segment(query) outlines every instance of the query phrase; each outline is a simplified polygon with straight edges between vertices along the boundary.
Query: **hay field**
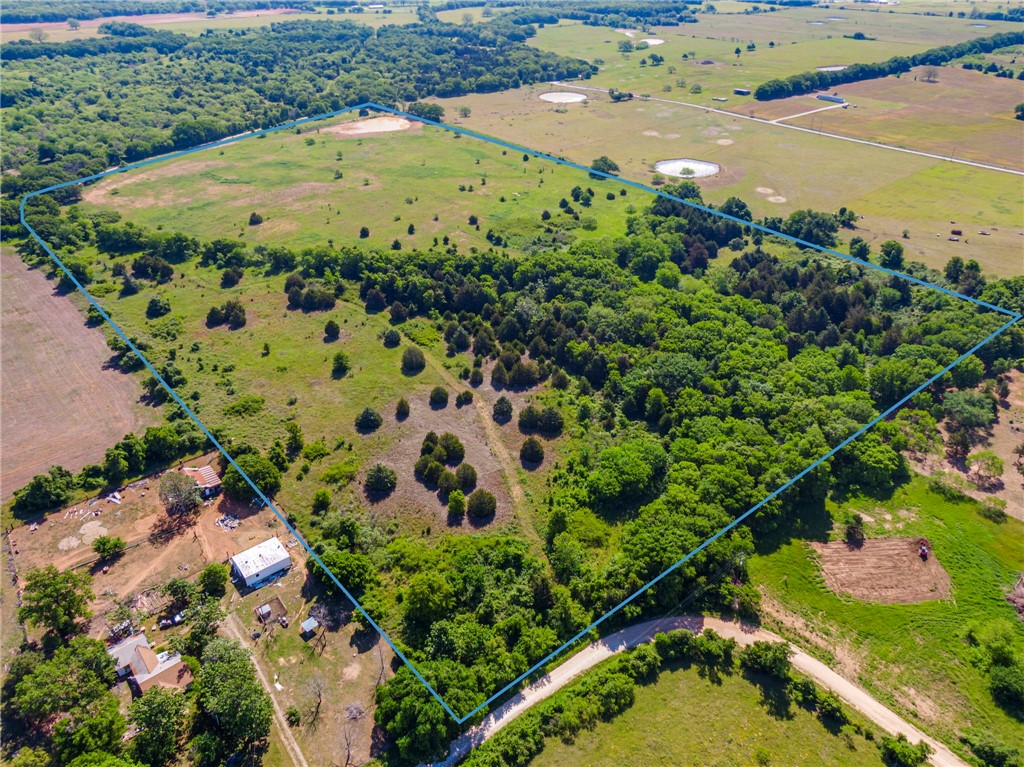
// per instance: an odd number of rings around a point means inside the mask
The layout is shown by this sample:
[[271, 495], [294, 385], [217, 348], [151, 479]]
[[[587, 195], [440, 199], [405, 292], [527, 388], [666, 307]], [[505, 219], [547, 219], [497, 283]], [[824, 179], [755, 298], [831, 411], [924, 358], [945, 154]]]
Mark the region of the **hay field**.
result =
[[[613, 105], [604, 94], [588, 92], [588, 103], [558, 108], [537, 98], [546, 89], [539, 86], [506, 93], [472, 96], [437, 103], [470, 105], [473, 113], [462, 123], [469, 128], [586, 164], [605, 153], [621, 165], [623, 177], [650, 184], [654, 178], [652, 165], [659, 160], [686, 157], [720, 163], [723, 172], [699, 181], [706, 201], [718, 204], [734, 194], [748, 202], [755, 216], [784, 215], [801, 208], [834, 211], [844, 205], [865, 216], [856, 234], [876, 244], [889, 239], [901, 239], [904, 228], [909, 230], [908, 257], [940, 268], [954, 255], [977, 259], [989, 273], [1003, 277], [1020, 274], [1022, 208], [1019, 177], [838, 140], [675, 104], [637, 99]], [[956, 220], [972, 230], [996, 228], [989, 237], [967, 237], [969, 241], [951, 242], [935, 233], [948, 233], [950, 220]]]
[[[1014, 119], [1014, 106], [1024, 100], [1024, 82], [951, 67], [938, 69], [938, 83], [924, 82], [920, 67], [900, 78], [887, 78], [851, 84], [837, 89], [855, 108], [830, 110], [790, 120], [791, 124], [939, 154], [1024, 170], [1024, 133], [1020, 121]], [[774, 104], [789, 103], [794, 113], [813, 109], [819, 102], [799, 97]]]

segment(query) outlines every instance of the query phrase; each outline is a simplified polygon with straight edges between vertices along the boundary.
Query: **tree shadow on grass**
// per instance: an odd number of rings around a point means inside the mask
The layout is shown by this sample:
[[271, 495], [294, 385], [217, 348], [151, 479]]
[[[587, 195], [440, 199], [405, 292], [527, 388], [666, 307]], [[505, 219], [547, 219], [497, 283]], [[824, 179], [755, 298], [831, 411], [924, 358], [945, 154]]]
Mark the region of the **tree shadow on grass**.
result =
[[743, 672], [744, 679], [759, 689], [760, 695], [759, 703], [769, 715], [776, 719], [783, 720], [791, 720], [794, 716], [791, 698], [785, 682], [772, 676], [754, 672]]

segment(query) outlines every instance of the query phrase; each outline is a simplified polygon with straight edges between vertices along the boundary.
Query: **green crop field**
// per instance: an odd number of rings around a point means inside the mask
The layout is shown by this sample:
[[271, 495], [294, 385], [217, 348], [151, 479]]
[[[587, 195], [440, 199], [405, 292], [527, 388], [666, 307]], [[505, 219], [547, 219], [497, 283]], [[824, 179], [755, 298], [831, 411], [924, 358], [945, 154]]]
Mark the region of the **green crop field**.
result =
[[[590, 92], [588, 104], [556, 105], [539, 100], [539, 94], [559, 88], [535, 86], [512, 92], [438, 100], [451, 113], [459, 105], [471, 106], [471, 116], [460, 122], [464, 127], [586, 164], [605, 153], [622, 167], [622, 176], [648, 184], [654, 180], [653, 164], [662, 159], [691, 158], [719, 163], [723, 172], [699, 180], [705, 200], [717, 204], [734, 195], [746, 200], [755, 216], [783, 215], [800, 208], [835, 210], [844, 205], [863, 215], [856, 234], [873, 243], [902, 238], [903, 229], [909, 230], [908, 256], [940, 269], [953, 255], [977, 259], [986, 271], [1003, 277], [1020, 274], [1020, 223], [1022, 214], [1019, 177], [816, 135], [652, 99], [612, 104], [604, 94]], [[968, 237], [969, 242], [949, 242], [947, 236], [951, 220], [993, 232], [987, 237]]]
[[[569, 196], [572, 187], [585, 181], [595, 192], [594, 200], [568, 238], [623, 234], [625, 209], [638, 195], [619, 195], [620, 186], [608, 181], [589, 180], [582, 174], [541, 160], [524, 161], [523, 155], [446, 131], [394, 118], [377, 118], [386, 124], [407, 129], [375, 135], [347, 135], [331, 131], [346, 130], [352, 123], [334, 121], [303, 126], [302, 135], [281, 133], [249, 140], [182, 161], [169, 161], [105, 180], [85, 193], [86, 204], [119, 212], [127, 219], [148, 226], [210, 238], [228, 236], [247, 242], [301, 247], [354, 240], [365, 225], [369, 230], [366, 245], [390, 248], [396, 239], [406, 248], [425, 247], [446, 236], [461, 246], [488, 248], [487, 232], [493, 230], [513, 247], [529, 250], [546, 235], [540, 213], [551, 210], [554, 224], [564, 217], [559, 212], [559, 201]], [[248, 220], [253, 211], [263, 217], [263, 224], [250, 227]]]
[[[925, 537], [953, 583], [951, 599], [906, 605], [866, 603], [832, 593], [825, 585], [814, 556], [804, 541], [841, 537], [841, 523], [808, 518], [804, 536], [762, 545], [762, 551], [749, 563], [753, 580], [786, 616], [776, 628], [843, 669], [878, 698], [950, 743], [970, 723], [1020, 747], [1024, 745], [1024, 734], [1019, 723], [992, 702], [983, 670], [975, 665], [980, 656], [967, 640], [967, 632], [1001, 619], [1015, 626], [1019, 641], [1024, 640], [1024, 630], [1004, 596], [1024, 569], [1024, 524], [1011, 518], [1000, 524], [983, 519], [975, 502], [951, 502], [929, 490], [925, 479], [917, 477], [887, 500], [857, 499], [831, 508], [833, 519], [842, 520], [849, 511], [865, 514], [868, 537]], [[813, 633], [800, 629], [814, 625]]]
[[609, 723], [599, 723], [594, 730], [582, 732], [572, 744], [549, 738], [542, 753], [530, 763], [532, 767], [564, 767], [585, 764], [589, 767], [645, 767], [656, 764], [683, 767], [726, 767], [759, 764], [777, 767], [801, 767], [812, 764], [827, 767], [882, 766], [878, 746], [855, 733], [832, 733], [812, 714], [794, 705], [788, 717], [774, 717], [759, 700], [758, 689], [738, 674], [723, 675], [716, 683], [693, 668], [664, 670], [654, 684], [636, 687], [636, 703]]

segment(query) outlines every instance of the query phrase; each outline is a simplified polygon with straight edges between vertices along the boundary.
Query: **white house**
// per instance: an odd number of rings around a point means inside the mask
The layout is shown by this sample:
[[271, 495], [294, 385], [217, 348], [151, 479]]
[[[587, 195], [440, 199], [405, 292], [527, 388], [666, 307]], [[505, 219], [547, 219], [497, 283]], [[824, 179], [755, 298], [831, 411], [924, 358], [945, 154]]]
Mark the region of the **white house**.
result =
[[291, 566], [292, 562], [289, 554], [278, 538], [273, 537], [230, 558], [230, 563], [235, 574], [249, 587], [258, 587], [271, 578], [288, 570]]

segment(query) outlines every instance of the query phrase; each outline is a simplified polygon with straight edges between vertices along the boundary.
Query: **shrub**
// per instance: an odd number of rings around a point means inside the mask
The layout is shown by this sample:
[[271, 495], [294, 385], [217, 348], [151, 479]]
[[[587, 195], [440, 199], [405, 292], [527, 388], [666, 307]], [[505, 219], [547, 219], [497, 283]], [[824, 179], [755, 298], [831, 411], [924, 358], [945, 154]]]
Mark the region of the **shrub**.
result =
[[382, 340], [385, 347], [390, 348], [397, 347], [400, 342], [400, 335], [398, 331], [393, 328], [389, 328], [382, 334]]
[[479, 518], [483, 518], [493, 516], [496, 510], [496, 499], [494, 495], [487, 491], [482, 489], [477, 489], [467, 498], [467, 510], [470, 515]]
[[460, 488], [465, 492], [469, 492], [473, 490], [477, 483], [477, 473], [474, 467], [467, 463], [461, 463], [456, 470], [455, 474]]
[[845, 528], [845, 539], [847, 543], [853, 546], [860, 547], [865, 541], [865, 534], [863, 522], [863, 517], [858, 513], [853, 513], [850, 517]]
[[1019, 715], [1024, 715], [1024, 663], [1017, 661], [1007, 665], [994, 665], [990, 672], [990, 688], [993, 698], [1006, 709]]
[[457, 436], [449, 432], [445, 432], [438, 438], [438, 445], [444, 452], [444, 458], [442, 462], [447, 463], [454, 466], [460, 464], [463, 460], [465, 456], [465, 448]]
[[332, 366], [332, 376], [336, 379], [342, 378], [350, 372], [351, 366], [348, 356], [344, 351], [338, 351], [334, 356]]
[[448, 495], [459, 488], [457, 476], [449, 470], [443, 470], [437, 480], [438, 491], [444, 496]]
[[790, 650], [786, 642], [775, 642], [757, 641], [739, 652], [740, 667], [749, 672], [761, 673], [783, 680], [788, 678], [790, 670]]
[[295, 706], [290, 706], [286, 712], [286, 720], [290, 727], [298, 727], [301, 723], [301, 714]]
[[429, 398], [430, 405], [435, 408], [443, 408], [447, 406], [449, 399], [449, 393], [447, 389], [441, 386], [437, 386], [432, 389]]
[[414, 374], [423, 370], [426, 364], [425, 357], [421, 349], [417, 347], [409, 347], [403, 352], [402, 361], [402, 369], [404, 373]]
[[314, 494], [312, 502], [312, 512], [315, 514], [321, 514], [325, 512], [330, 508], [331, 500], [331, 494], [329, 490], [325, 488], [319, 488]]
[[466, 507], [466, 501], [465, 496], [462, 490], [457, 489], [450, 492], [448, 498], [448, 513], [455, 516], [461, 516], [465, 513]]
[[333, 319], [327, 321], [324, 332], [325, 338], [330, 341], [337, 340], [340, 336], [340, 328], [337, 322]]
[[484, 379], [482, 371], [478, 368], [474, 368], [471, 372], [469, 378], [469, 382], [471, 386], [475, 387], [479, 387], [483, 383]]
[[257, 226], [262, 224], [263, 220], [262, 216], [256, 212], [252, 212], [249, 217], [248, 222], [249, 226]]
[[884, 736], [881, 741], [881, 753], [884, 762], [891, 767], [918, 767], [926, 762], [932, 751], [931, 747], [924, 741], [916, 745], [910, 743], [902, 732], [898, 737]]
[[377, 493], [384, 495], [390, 494], [397, 487], [397, 473], [392, 469], [379, 463], [374, 465], [369, 469], [365, 483], [365, 488], [367, 492]]
[[363, 433], [373, 432], [381, 426], [383, 420], [379, 413], [371, 408], [367, 407], [359, 414], [355, 420], [355, 425], [358, 430]]
[[542, 462], [544, 458], [544, 448], [540, 441], [535, 437], [529, 437], [523, 444], [520, 451], [520, 459], [525, 464], [538, 464]]
[[98, 555], [101, 560], [108, 560], [113, 559], [122, 555], [126, 548], [126, 543], [122, 538], [103, 535], [96, 538], [93, 542], [92, 547], [94, 552]]
[[473, 402], [474, 395], [472, 391], [467, 390], [458, 393], [456, 397], [456, 407], [460, 408]]
[[231, 267], [224, 270], [222, 274], [220, 287], [223, 289], [234, 287], [239, 283], [244, 275], [244, 273], [242, 269], [238, 267]]
[[513, 412], [512, 403], [507, 397], [501, 396], [495, 403], [493, 407], [492, 413], [494, 420], [498, 423], [504, 424], [511, 420]]
[[396, 420], [402, 421], [409, 417], [410, 413], [410, 408], [409, 404], [405, 398], [401, 398], [396, 405]]
[[[148, 319], [155, 319], [167, 314], [172, 310], [168, 298], [157, 296], [150, 299], [147, 306], [146, 315]], [[97, 322], [103, 318], [100, 316]], [[91, 315], [89, 320], [93, 321]], [[95, 307], [90, 307], [91, 311]]]

